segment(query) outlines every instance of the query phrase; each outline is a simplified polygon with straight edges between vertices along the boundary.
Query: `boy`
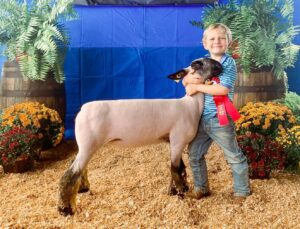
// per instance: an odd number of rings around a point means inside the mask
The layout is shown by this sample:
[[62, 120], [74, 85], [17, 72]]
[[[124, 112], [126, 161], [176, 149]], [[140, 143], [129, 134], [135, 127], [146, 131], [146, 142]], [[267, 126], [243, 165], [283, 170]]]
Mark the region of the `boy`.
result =
[[213, 97], [215, 95], [228, 95], [232, 101], [234, 84], [237, 73], [235, 62], [233, 58], [226, 54], [229, 45], [232, 39], [230, 29], [222, 24], [218, 23], [209, 26], [204, 32], [203, 37], [203, 46], [209, 53], [211, 58], [220, 62], [223, 67], [223, 71], [219, 77], [221, 83], [210, 85], [200, 84], [196, 75], [188, 74], [183, 81], [187, 95], [192, 95], [198, 92], [205, 93], [204, 110], [199, 124], [198, 131], [194, 139], [189, 146], [189, 159], [194, 181], [194, 192], [192, 195], [193, 198], [200, 199], [210, 195], [208, 180], [207, 168], [205, 159], [205, 155], [214, 140], [224, 151], [225, 157], [231, 168], [234, 181], [234, 191], [233, 195], [236, 199], [243, 200], [250, 194], [248, 170], [248, 166], [246, 158], [238, 146], [235, 133], [234, 124], [231, 119], [229, 125], [224, 126], [220, 126], [217, 116], [217, 109]]

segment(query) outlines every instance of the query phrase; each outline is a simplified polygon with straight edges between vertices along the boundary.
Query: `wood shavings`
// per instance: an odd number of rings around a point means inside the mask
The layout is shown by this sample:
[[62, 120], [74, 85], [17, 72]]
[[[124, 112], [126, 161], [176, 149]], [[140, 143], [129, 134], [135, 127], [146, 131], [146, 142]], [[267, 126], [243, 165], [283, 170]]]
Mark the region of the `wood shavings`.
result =
[[[77, 212], [74, 216], [64, 217], [58, 214], [57, 207], [59, 179], [70, 164], [75, 155], [76, 149], [64, 158], [60, 156], [60, 161], [49, 161], [39, 162], [35, 170], [22, 174], [4, 174], [0, 169], [0, 222], [1, 228], [164, 228], [300, 228], [300, 177], [286, 173], [273, 173], [270, 180], [251, 180], [251, 186], [253, 193], [241, 206], [233, 203], [230, 193], [232, 192], [232, 181], [230, 168], [226, 163], [222, 152], [216, 145], [212, 146], [207, 157], [210, 187], [212, 192], [211, 196], [201, 200], [195, 200], [187, 198], [181, 199], [176, 196], [168, 196], [167, 192], [170, 179], [170, 171], [169, 146], [165, 143], [132, 149], [125, 149], [108, 146], [103, 147], [94, 156], [88, 166], [88, 173], [92, 191], [77, 195]], [[187, 166], [188, 180], [192, 190], [192, 178], [186, 148], [183, 159]]]

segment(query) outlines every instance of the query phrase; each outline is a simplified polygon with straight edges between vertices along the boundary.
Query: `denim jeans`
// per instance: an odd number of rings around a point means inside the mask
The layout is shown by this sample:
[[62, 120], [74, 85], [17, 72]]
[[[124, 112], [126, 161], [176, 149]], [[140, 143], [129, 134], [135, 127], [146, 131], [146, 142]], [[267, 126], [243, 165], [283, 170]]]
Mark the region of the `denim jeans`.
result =
[[221, 147], [224, 152], [226, 161], [230, 166], [232, 171], [234, 186], [234, 196], [246, 196], [250, 194], [249, 180], [248, 167], [247, 159], [246, 158], [238, 146], [236, 139], [235, 131], [233, 122], [226, 126], [220, 126], [217, 118], [213, 118], [209, 119], [201, 118], [197, 133], [195, 137], [189, 146], [189, 158], [190, 164], [194, 179], [194, 183], [195, 191], [199, 190], [206, 193], [209, 189], [207, 167], [205, 159], [205, 155], [207, 154], [208, 150], [214, 140]]

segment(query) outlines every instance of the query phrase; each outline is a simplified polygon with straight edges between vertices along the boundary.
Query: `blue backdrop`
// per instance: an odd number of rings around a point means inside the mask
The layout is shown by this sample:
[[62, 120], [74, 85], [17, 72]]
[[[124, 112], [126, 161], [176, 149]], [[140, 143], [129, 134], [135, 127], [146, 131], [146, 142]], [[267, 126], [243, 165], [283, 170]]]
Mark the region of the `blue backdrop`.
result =
[[66, 73], [67, 106], [66, 125], [66, 137], [73, 137], [74, 117], [83, 103], [94, 100], [111, 99], [154, 98], [171, 98], [183, 96], [184, 92], [183, 87], [166, 78], [167, 75], [189, 65], [192, 60], [204, 55], [205, 53], [200, 43], [202, 31], [198, 28], [191, 25], [188, 21], [200, 18], [202, 6], [185, 6], [177, 7], [173, 6], [153, 7], [118, 7], [108, 6], [94, 7], [76, 6], [81, 20], [68, 23], [71, 33], [71, 45], [69, 50], [65, 67]]

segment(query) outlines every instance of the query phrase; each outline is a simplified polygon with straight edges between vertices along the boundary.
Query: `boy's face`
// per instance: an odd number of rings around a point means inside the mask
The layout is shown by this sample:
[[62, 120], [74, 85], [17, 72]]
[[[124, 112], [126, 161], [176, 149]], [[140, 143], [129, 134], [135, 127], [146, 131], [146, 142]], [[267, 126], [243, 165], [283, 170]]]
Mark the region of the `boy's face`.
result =
[[229, 43], [228, 45], [228, 40], [225, 32], [224, 29], [220, 28], [216, 28], [208, 31], [207, 31], [206, 35], [203, 39], [203, 45], [205, 49], [209, 51], [212, 56], [220, 56], [224, 54], [227, 50]]

